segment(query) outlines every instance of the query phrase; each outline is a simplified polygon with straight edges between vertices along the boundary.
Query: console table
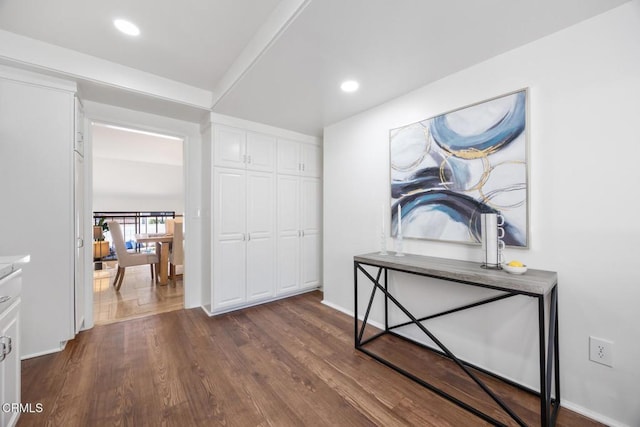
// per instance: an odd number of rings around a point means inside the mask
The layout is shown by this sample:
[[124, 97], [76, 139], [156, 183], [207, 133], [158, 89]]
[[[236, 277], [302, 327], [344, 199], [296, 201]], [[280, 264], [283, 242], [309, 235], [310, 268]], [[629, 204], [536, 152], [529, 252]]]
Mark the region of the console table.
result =
[[[413, 324], [435, 343], [441, 351], [427, 348], [442, 354], [450, 359], [467, 375], [507, 414], [519, 425], [526, 426], [525, 421], [484, 383], [474, 371], [481, 371], [540, 397], [540, 425], [545, 426], [555, 425], [560, 405], [560, 381], [559, 374], [557, 272], [529, 269], [524, 275], [513, 275], [501, 270], [483, 269], [480, 263], [407, 254], [398, 258], [392, 251], [387, 255], [374, 253], [354, 256], [354, 322], [355, 348], [361, 351], [488, 422], [501, 426], [505, 424], [456, 397], [422, 379], [366, 348], [365, 345], [387, 334], [416, 343], [394, 331], [399, 327]], [[519, 295], [535, 298], [538, 306], [539, 390], [532, 390], [522, 385], [505, 379], [494, 373], [484, 370], [456, 357], [424, 324], [428, 320]], [[465, 285], [492, 289], [502, 292], [497, 296], [492, 297], [424, 317], [419, 317], [408, 310], [389, 290], [387, 285], [389, 270], [440, 279]], [[363, 339], [374, 297], [379, 290], [384, 296], [384, 330], [368, 338]], [[373, 284], [367, 307], [360, 328], [358, 316], [358, 282], [359, 272]], [[389, 303], [396, 306], [411, 321], [396, 325], [389, 325]], [[377, 273], [370, 274], [364, 266], [377, 267]], [[548, 323], [544, 322], [547, 309], [549, 317]], [[555, 384], [554, 396], [550, 393]]]

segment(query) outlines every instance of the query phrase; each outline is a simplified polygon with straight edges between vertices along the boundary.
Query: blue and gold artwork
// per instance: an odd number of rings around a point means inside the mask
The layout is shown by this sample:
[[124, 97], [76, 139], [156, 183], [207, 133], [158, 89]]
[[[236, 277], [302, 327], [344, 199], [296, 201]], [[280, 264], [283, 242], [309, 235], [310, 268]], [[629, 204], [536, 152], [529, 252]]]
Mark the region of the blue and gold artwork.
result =
[[505, 243], [510, 246], [528, 247], [527, 90], [525, 89], [402, 127], [390, 130], [391, 194], [392, 235], [396, 236], [398, 204], [402, 208], [402, 235], [406, 238], [430, 239], [468, 243], [480, 243], [480, 213], [501, 213], [505, 219]]

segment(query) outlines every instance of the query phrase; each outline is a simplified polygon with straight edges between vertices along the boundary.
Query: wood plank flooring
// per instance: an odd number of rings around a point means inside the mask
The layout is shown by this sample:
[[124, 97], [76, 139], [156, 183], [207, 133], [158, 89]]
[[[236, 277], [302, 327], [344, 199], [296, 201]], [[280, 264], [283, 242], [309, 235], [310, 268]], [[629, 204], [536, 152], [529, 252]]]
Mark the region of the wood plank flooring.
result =
[[[117, 293], [112, 285], [116, 270], [116, 261], [103, 262], [103, 269], [94, 271], [94, 323], [97, 325], [132, 319], [165, 312], [182, 309], [184, 305], [184, 288], [182, 279], [178, 279], [175, 284], [161, 285], [156, 284], [152, 281], [149, 266], [145, 265], [131, 267], [127, 267], [121, 289]], [[178, 266], [180, 274], [183, 266]]]
[[[353, 319], [321, 304], [321, 292], [307, 294], [211, 318], [200, 309], [180, 310], [128, 321], [99, 326], [79, 334], [63, 352], [22, 361], [22, 403], [43, 404], [44, 412], [22, 414], [18, 426], [384, 426], [480, 426], [486, 423], [353, 348]], [[479, 398], [467, 382], [439, 356], [413, 346], [406, 350], [403, 340], [393, 339], [377, 344], [379, 350], [387, 351], [416, 371], [424, 371], [425, 366], [438, 366], [440, 380], [473, 399]], [[537, 399], [527, 394], [511, 393], [511, 388], [500, 383], [490, 384], [514, 402], [528, 424], [537, 425]], [[598, 424], [562, 408], [558, 425], [569, 427], [586, 427]]]

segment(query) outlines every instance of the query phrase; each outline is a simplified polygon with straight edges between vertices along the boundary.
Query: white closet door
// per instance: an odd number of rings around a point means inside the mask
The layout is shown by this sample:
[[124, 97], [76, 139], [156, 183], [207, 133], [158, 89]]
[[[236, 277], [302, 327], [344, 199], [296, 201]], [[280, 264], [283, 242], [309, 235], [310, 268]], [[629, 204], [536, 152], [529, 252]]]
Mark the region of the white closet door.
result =
[[270, 172], [274, 171], [276, 159], [275, 155], [276, 149], [276, 138], [272, 136], [257, 133], [249, 132], [247, 133], [246, 150], [246, 168], [252, 170]]
[[285, 174], [298, 175], [301, 169], [300, 150], [300, 142], [283, 139], [278, 139], [277, 146], [277, 169], [278, 173]]
[[321, 256], [321, 181], [316, 178], [301, 178], [301, 254], [301, 288], [311, 288], [319, 285], [321, 281], [320, 272]]
[[246, 132], [243, 130], [216, 124], [215, 129], [213, 146], [214, 148], [214, 164], [217, 166], [227, 167], [244, 168], [245, 164]]
[[247, 171], [247, 261], [246, 265], [247, 277], [247, 300], [252, 301], [272, 297], [275, 292], [275, 190], [273, 174], [269, 173]]
[[214, 215], [213, 234], [214, 238], [213, 253], [213, 304], [215, 309], [241, 304], [246, 301], [246, 221], [246, 177], [244, 171], [238, 170], [214, 168]]
[[277, 293], [282, 294], [299, 289], [300, 241], [301, 232], [300, 227], [300, 180], [297, 176], [279, 175], [277, 186], [277, 222], [278, 244], [277, 257]]
[[302, 175], [306, 176], [315, 177], [320, 177], [322, 174], [322, 151], [320, 146], [312, 144], [301, 144], [301, 155], [302, 171]]

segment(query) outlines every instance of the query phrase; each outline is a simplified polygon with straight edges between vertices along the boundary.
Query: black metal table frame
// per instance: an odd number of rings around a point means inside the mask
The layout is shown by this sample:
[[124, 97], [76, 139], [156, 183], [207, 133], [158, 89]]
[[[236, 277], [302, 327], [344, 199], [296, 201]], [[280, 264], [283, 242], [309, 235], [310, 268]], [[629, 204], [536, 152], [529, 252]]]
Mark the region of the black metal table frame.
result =
[[[525, 422], [494, 393], [470, 368], [499, 379], [511, 385], [540, 397], [541, 425], [545, 427], [555, 425], [560, 405], [560, 395], [557, 282], [552, 288], [550, 294], [549, 331], [545, 333], [545, 306], [544, 295], [521, 291], [516, 291], [500, 287], [444, 277], [432, 274], [426, 274], [358, 261], [354, 261], [354, 328], [355, 348], [486, 421], [502, 427], [506, 424], [499, 421], [387, 360], [363, 346], [384, 335], [389, 334], [446, 356], [458, 366], [515, 421], [522, 426], [526, 426]], [[424, 326], [424, 321], [512, 297], [522, 295], [537, 298], [538, 306], [539, 362], [540, 374], [540, 391], [535, 390], [474, 365], [457, 357]], [[418, 319], [402, 305], [387, 289], [389, 270], [502, 291], [503, 294], [427, 316]], [[378, 290], [384, 294], [384, 330], [364, 340], [363, 337], [374, 298]], [[373, 284], [371, 295], [360, 328], [358, 316], [358, 271], [362, 272]], [[411, 340], [393, 331], [393, 330], [413, 323], [439, 347], [440, 351]], [[388, 316], [389, 300], [408, 317], [411, 321], [390, 326]], [[379, 268], [375, 279], [362, 265]], [[555, 397], [551, 396], [552, 383], [551, 375], [555, 373]], [[384, 286], [379, 282], [384, 271]], [[548, 335], [548, 345], [545, 344], [545, 335]]]

